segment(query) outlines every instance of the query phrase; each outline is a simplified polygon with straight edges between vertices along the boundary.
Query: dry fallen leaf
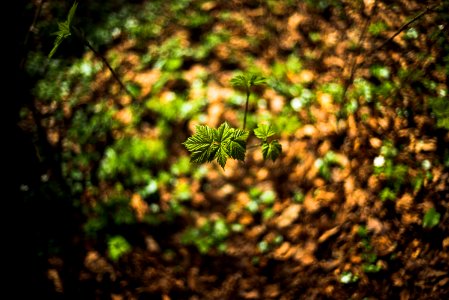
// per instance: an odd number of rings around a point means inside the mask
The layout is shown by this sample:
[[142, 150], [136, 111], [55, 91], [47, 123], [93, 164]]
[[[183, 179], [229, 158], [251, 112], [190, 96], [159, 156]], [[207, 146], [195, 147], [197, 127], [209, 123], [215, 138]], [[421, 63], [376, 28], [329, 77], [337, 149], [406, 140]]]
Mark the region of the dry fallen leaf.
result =
[[407, 211], [412, 207], [413, 203], [413, 198], [410, 194], [406, 193], [401, 198], [397, 200], [395, 207], [396, 207], [396, 211], [400, 213], [406, 211]]
[[276, 223], [279, 228], [284, 228], [292, 224], [298, 217], [301, 210], [301, 205], [299, 204], [292, 204], [284, 210], [280, 216], [276, 219]]
[[136, 193], [132, 195], [130, 203], [131, 206], [134, 210], [136, 214], [137, 219], [140, 221], [143, 219], [144, 215], [148, 212], [149, 208], [148, 205], [139, 194]]
[[331, 237], [339, 232], [340, 226], [336, 226], [336, 227], [330, 229], [324, 232], [318, 239], [318, 243], [322, 243], [329, 239]]

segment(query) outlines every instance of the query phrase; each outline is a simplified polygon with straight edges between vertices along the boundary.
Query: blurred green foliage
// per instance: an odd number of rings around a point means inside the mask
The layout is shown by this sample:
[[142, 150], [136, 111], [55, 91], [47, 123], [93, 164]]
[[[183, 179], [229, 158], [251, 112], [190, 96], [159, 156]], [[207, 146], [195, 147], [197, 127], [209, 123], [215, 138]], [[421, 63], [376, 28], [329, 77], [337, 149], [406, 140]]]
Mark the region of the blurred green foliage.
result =
[[424, 215], [422, 222], [422, 226], [425, 228], [432, 228], [438, 225], [440, 221], [441, 214], [436, 211], [435, 208], [431, 207], [433, 208], [428, 209]]
[[[136, 71], [155, 70], [161, 71], [147, 95], [142, 94], [146, 86], [130, 79], [125, 85], [139, 101], [123, 105], [120, 96], [103, 77], [101, 62], [87, 55], [68, 42], [62, 45], [48, 62], [44, 45], [29, 53], [25, 70], [36, 82], [32, 92], [42, 119], [37, 121], [46, 130], [56, 130], [59, 136], [53, 147], [59, 152], [62, 175], [72, 194], [65, 196], [82, 212], [82, 227], [87, 238], [106, 244], [109, 257], [114, 261], [133, 249], [131, 243], [116, 233], [138, 223], [156, 225], [165, 222], [173, 223], [181, 215], [188, 215], [195, 196], [191, 181], [203, 182], [209, 169], [205, 166], [191, 165], [189, 156], [176, 146], [191, 124], [204, 123], [206, 110], [210, 107], [208, 85], [217, 78], [207, 69], [197, 72], [194, 79], [187, 79], [185, 73], [197, 63], [217, 61], [217, 49], [233, 40], [231, 26], [211, 27], [216, 17], [238, 27], [244, 25], [224, 4], [217, 16], [201, 8], [205, 2], [192, 0], [170, 1], [155, 0], [138, 5], [130, 3], [117, 8], [110, 2], [90, 3], [88, 9], [81, 4], [74, 22], [86, 26], [86, 37], [111, 59], [115, 69], [122, 70], [123, 58], [117, 50], [106, 51], [126, 39], [134, 41], [127, 51], [138, 56]], [[417, 24], [404, 32], [405, 43], [413, 43], [428, 34], [444, 55], [427, 64], [435, 67], [432, 71], [406, 66], [399, 68], [380, 62], [373, 63], [365, 76], [356, 78], [345, 96], [342, 82], [334, 78], [329, 82], [304, 82], [294, 79], [314, 62], [311, 55], [295, 49], [272, 61], [263, 73], [257, 62], [257, 57], [248, 50], [246, 57], [237, 57], [232, 52], [220, 62], [229, 74], [236, 74], [236, 69], [244, 65], [249, 73], [266, 74], [266, 86], [286, 101], [275, 113], [270, 112], [273, 104], [263, 97], [263, 89], [257, 90], [248, 119], [248, 129], [267, 123], [272, 126], [259, 126], [254, 134], [266, 142], [272, 131], [284, 137], [292, 136], [304, 124], [316, 122], [312, 113], [319, 92], [330, 93], [339, 110], [337, 116], [343, 119], [357, 114], [362, 106], [373, 108], [373, 113], [382, 116], [382, 107], [394, 105], [398, 117], [412, 119], [414, 113], [431, 116], [439, 130], [449, 130], [449, 105], [447, 88], [428, 73], [449, 74], [449, 47], [443, 30], [437, 26], [427, 32]], [[379, 154], [384, 161], [372, 170], [380, 178], [381, 186], [378, 196], [382, 200], [395, 200], [408, 189], [417, 195], [431, 179], [433, 164], [449, 167], [449, 151], [444, 149], [441, 159], [417, 165], [401, 157], [403, 150], [385, 137]], [[181, 242], [195, 247], [204, 255], [212, 250], [225, 251], [227, 238], [246, 229], [244, 225], [237, 223], [230, 224], [222, 217], [187, 228], [182, 234]], [[274, 206], [278, 196], [275, 190], [252, 187], [248, 190], [250, 198], [244, 209], [266, 222], [275, 216]], [[382, 269], [365, 227], [360, 233], [364, 273], [376, 273]], [[320, 176], [332, 185], [332, 169], [340, 166], [337, 154], [331, 150], [314, 162]], [[329, 11], [341, 9], [342, 2], [333, 0], [308, 1], [304, 4], [313, 11], [329, 15]], [[243, 119], [241, 108], [245, 101], [245, 95], [237, 89], [226, 100], [226, 109], [238, 110], [237, 119]], [[266, 0], [266, 4], [274, 15], [296, 7], [297, 2]], [[423, 228], [433, 228], [439, 224], [442, 215], [432, 208], [423, 215]], [[282, 235], [272, 241], [262, 239], [257, 243], [260, 253], [266, 253], [282, 242]], [[192, 34], [188, 45], [182, 35], [168, 35], [166, 29], [179, 24]], [[367, 29], [371, 35], [380, 37], [390, 28], [383, 22], [374, 22]], [[315, 29], [307, 33], [307, 37], [317, 48], [327, 38]], [[411, 90], [424, 95], [425, 101], [403, 101], [401, 92]], [[142, 206], [148, 208], [139, 219], [131, 202], [133, 195], [139, 195]], [[264, 158], [276, 158], [281, 144], [266, 144]], [[356, 273], [342, 272], [340, 280], [344, 284], [357, 282], [359, 278]], [[293, 202], [303, 203], [306, 192], [299, 187], [292, 191]], [[47, 20], [37, 26], [41, 33], [54, 32], [56, 22], [52, 27]], [[125, 107], [130, 110], [130, 122], [122, 122], [116, 117]], [[51, 179], [40, 186], [43, 191], [61, 188]], [[263, 82], [255, 78], [241, 81], [244, 89]], [[248, 38], [248, 43], [256, 48], [265, 42]], [[30, 119], [30, 109], [22, 109], [22, 120]], [[63, 4], [54, 2], [56, 12], [64, 12]], [[426, 61], [428, 54], [420, 54], [412, 59]], [[448, 17], [447, 13], [437, 21], [444, 25]], [[59, 248], [50, 242], [51, 249]], [[93, 11], [97, 18], [90, 18]]]
[[197, 248], [200, 253], [205, 254], [209, 252], [213, 248], [221, 252], [226, 251], [226, 240], [231, 232], [229, 226], [223, 218], [219, 218], [215, 220], [207, 220], [201, 225], [197, 227], [191, 227], [185, 230], [181, 238], [181, 242], [187, 245], [193, 245]]
[[388, 29], [388, 27], [386, 23], [382, 21], [376, 21], [378, 22], [371, 23], [368, 28], [368, 32], [374, 36], [378, 36], [380, 35]]
[[331, 172], [333, 167], [336, 166], [340, 166], [340, 163], [335, 152], [331, 151], [328, 151], [322, 158], [318, 158], [315, 162], [315, 166], [318, 170], [318, 172], [325, 180], [329, 181], [331, 178]]
[[117, 235], [109, 238], [107, 243], [108, 245], [108, 249], [109, 257], [114, 261], [118, 261], [120, 257], [131, 250], [131, 246], [128, 242], [123, 236]]

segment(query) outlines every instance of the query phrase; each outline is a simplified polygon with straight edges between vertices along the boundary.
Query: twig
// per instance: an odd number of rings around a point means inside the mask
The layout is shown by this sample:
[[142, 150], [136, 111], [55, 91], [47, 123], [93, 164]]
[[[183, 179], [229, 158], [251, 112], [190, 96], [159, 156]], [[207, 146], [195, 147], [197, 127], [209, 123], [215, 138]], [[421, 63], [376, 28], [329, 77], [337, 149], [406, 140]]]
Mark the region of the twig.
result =
[[386, 40], [380, 45], [371, 51], [369, 52], [375, 52], [381, 49], [382, 48], [391, 41], [398, 35], [403, 31], [412, 23], [416, 21], [429, 12], [436, 8], [439, 4], [435, 4], [435, 5], [428, 7], [417, 15], [412, 19], [401, 26], [391, 37]]
[[[33, 19], [26, 33], [23, 43], [23, 48], [24, 54], [26, 50], [25, 50], [28, 46], [30, 35], [34, 31], [37, 21], [40, 16], [42, 9], [45, 0], [40, 0], [38, 6], [36, 9], [34, 14]], [[21, 71], [24, 67], [26, 63], [27, 57], [26, 55], [22, 55], [22, 56], [19, 68], [20, 68]]]
[[[429, 12], [433, 10], [441, 4], [435, 4], [428, 7], [413, 18], [409, 21], [405, 23], [390, 37], [382, 43], [382, 44], [366, 53], [365, 55], [369, 55], [373, 53], [378, 51], [394, 39], [398, 35], [403, 31], [411, 24], [419, 19]], [[352, 63], [350, 76], [346, 82], [345, 85], [342, 98], [344, 99], [346, 95], [347, 91], [353, 80], [357, 69], [365, 64], [365, 60], [358, 64], [356, 60], [358, 53], [354, 57]], [[363, 29], [359, 42], [358, 47], [360, 47], [360, 45], [363, 40], [366, 30], [369, 19], [368, 19]], [[372, 13], [370, 14], [372, 16], [377, 3], [377, 0], [375, 4], [374, 4]]]
[[257, 144], [253, 145], [252, 145], [246, 148], [248, 150], [254, 149], [259, 147], [262, 146], [262, 143]]
[[90, 43], [84, 36], [79, 29], [78, 29], [74, 27], [73, 28], [76, 34], [84, 43], [95, 55], [101, 59], [104, 64], [105, 64], [112, 74], [114, 78], [119, 84], [121, 88], [122, 89], [134, 100], [136, 100], [134, 96], [126, 87], [118, 75], [103, 55], [98, 52]]

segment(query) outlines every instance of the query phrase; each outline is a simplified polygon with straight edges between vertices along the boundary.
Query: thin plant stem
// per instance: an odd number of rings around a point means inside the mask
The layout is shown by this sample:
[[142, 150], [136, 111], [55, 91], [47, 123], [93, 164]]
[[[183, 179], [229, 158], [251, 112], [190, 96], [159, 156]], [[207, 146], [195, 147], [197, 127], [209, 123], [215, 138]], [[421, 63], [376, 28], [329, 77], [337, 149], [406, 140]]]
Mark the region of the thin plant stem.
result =
[[[378, 51], [391, 41], [411, 24], [419, 19], [428, 13], [433, 11], [441, 4], [434, 4], [434, 5], [426, 7], [426, 9], [422, 11], [413, 18], [407, 22], [402, 25], [396, 32], [377, 47], [372, 49], [365, 54], [365, 56], [369, 56]], [[356, 62], [356, 55], [353, 60], [350, 72], [350, 76], [346, 82], [343, 93], [343, 99], [345, 98], [347, 91], [349, 87], [352, 83], [355, 75], [356, 70], [361, 67], [366, 63], [366, 60], [360, 63]], [[374, 13], [376, 8], [377, 1], [376, 1], [369, 18], [365, 24], [358, 44], [357, 55], [360, 54], [359, 48], [361, 45], [365, 36], [367, 26], [371, 18]]]
[[248, 110], [249, 104], [250, 89], [248, 87], [246, 90], [246, 100], [244, 116], [243, 129], [244, 131], [246, 127], [246, 122]]
[[398, 35], [403, 31], [411, 24], [419, 19], [429, 12], [433, 11], [435, 8], [439, 6], [439, 4], [436, 4], [425, 8], [426, 9], [422, 11], [413, 18], [401, 26], [391, 37], [386, 40], [380, 45], [370, 52], [375, 52], [379, 50], [384, 47], [384, 46], [390, 42]]
[[105, 64], [112, 74], [114, 78], [119, 84], [121, 88], [122, 89], [134, 100], [136, 99], [135, 98], [131, 92], [127, 89], [123, 82], [103, 55], [98, 52], [90, 43], [84, 36], [80, 31], [79, 29], [75, 28], [74, 27], [75, 32], [77, 35], [83, 42], [97, 57], [101, 59], [104, 64]]

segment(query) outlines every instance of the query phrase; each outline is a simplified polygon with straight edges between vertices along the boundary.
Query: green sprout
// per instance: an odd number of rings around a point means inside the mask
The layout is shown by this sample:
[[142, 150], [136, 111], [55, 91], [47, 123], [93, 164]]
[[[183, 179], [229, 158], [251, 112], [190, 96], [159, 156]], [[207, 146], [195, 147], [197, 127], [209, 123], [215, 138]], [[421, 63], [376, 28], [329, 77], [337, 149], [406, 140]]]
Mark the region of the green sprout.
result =
[[70, 10], [67, 17], [67, 20], [63, 22], [58, 22], [58, 29], [60, 29], [56, 32], [52, 34], [57, 36], [54, 42], [54, 45], [47, 58], [51, 58], [54, 54], [62, 42], [64, 40], [70, 36], [71, 34], [71, 28], [74, 15], [78, 5], [79, 4], [75, 1]]

